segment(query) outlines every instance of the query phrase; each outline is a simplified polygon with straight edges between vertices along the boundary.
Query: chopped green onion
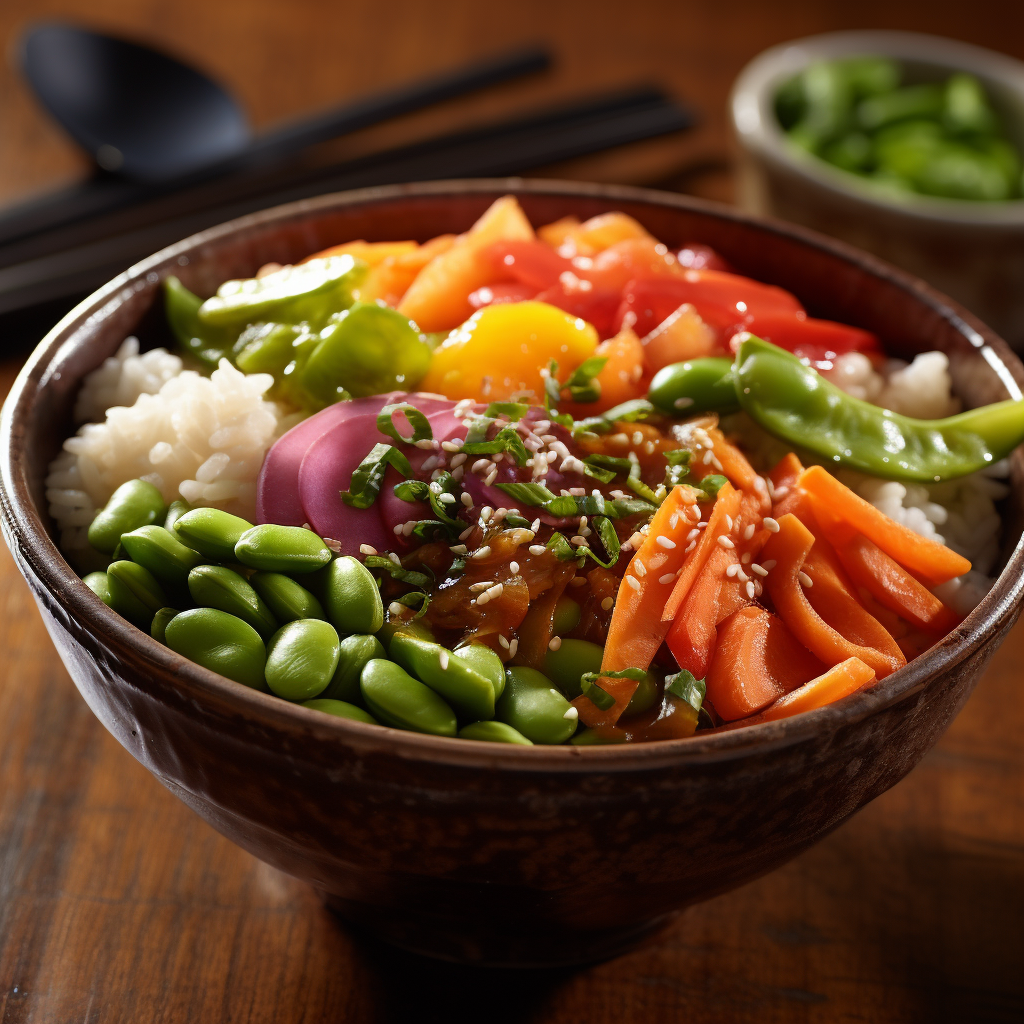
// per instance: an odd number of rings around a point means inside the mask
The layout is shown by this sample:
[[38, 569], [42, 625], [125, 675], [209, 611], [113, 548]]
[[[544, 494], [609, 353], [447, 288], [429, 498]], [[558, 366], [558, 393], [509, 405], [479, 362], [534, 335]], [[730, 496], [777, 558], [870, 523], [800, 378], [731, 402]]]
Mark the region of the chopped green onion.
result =
[[394, 490], [395, 495], [404, 501], [408, 502], [425, 501], [429, 501], [429, 486], [426, 482], [416, 479], [406, 479], [395, 485]]
[[724, 475], [712, 474], [701, 479], [698, 483], [699, 488], [711, 497], [717, 497], [719, 490], [729, 481]]
[[367, 555], [364, 564], [371, 569], [380, 569], [389, 573], [392, 578], [418, 588], [429, 588], [433, 582], [433, 576], [413, 570], [408, 570], [385, 555]]
[[577, 556], [577, 552], [569, 543], [562, 533], [554, 532], [548, 541], [546, 547], [553, 552], [558, 560], [563, 561], [574, 560]]
[[662, 452], [668, 463], [673, 466], [682, 465], [689, 465], [692, 457], [692, 452], [684, 448], [668, 450]]
[[556, 497], [545, 485], [533, 483], [504, 483], [495, 485], [515, 500], [527, 506], [540, 506]]
[[524, 465], [529, 458], [529, 454], [515, 428], [509, 426], [502, 429], [489, 441], [468, 442], [463, 445], [460, 451], [469, 455], [495, 454], [499, 452], [506, 452], [512, 455], [518, 466]]
[[704, 679], [698, 680], [689, 670], [683, 669], [665, 679], [665, 691], [687, 702], [697, 712], [701, 711], [706, 692], [706, 687]]
[[426, 613], [431, 600], [430, 595], [424, 592], [418, 591], [412, 591], [393, 599], [398, 603], [407, 607], [414, 607], [419, 603], [419, 607], [413, 617], [413, 620], [418, 619]]
[[606, 469], [613, 470], [617, 473], [621, 473], [628, 474], [633, 464], [629, 458], [621, 457], [598, 453], [587, 456], [584, 463]]
[[516, 528], [526, 528], [530, 526], [531, 521], [513, 512], [508, 512], [503, 520], [509, 527]]
[[611, 569], [618, 561], [621, 549], [620, 543], [614, 527], [609, 519], [603, 516], [597, 516], [591, 521], [605, 549], [607, 557], [603, 561], [591, 548], [581, 545], [575, 550], [581, 566], [588, 556], [593, 559], [597, 564], [607, 569]]
[[345, 504], [360, 509], [369, 508], [375, 501], [388, 466], [393, 466], [402, 476], [412, 477], [412, 469], [406, 456], [393, 446], [378, 442], [352, 473], [349, 491], [341, 491], [340, 495]]
[[560, 390], [568, 390], [571, 398], [574, 402], [585, 403], [597, 401], [601, 394], [601, 384], [596, 379], [608, 361], [608, 357], [594, 356], [587, 359], [575, 369], [561, 386]]
[[581, 690], [600, 710], [607, 710], [614, 705], [615, 699], [605, 690], [597, 685], [597, 681], [602, 678], [614, 679], [625, 678], [633, 680], [639, 683], [646, 679], [647, 673], [643, 670], [636, 668], [628, 668], [623, 670], [613, 671], [589, 672], [581, 675]]
[[485, 441], [490, 427], [496, 421], [492, 416], [485, 414], [486, 415], [476, 416], [469, 425], [463, 448], [461, 450], [465, 451], [465, 444], [470, 444]]
[[598, 480], [604, 483], [611, 483], [615, 478], [617, 472], [613, 469], [602, 468], [591, 463], [588, 458], [582, 462], [583, 473], [587, 476]]
[[518, 421], [522, 419], [529, 410], [529, 405], [522, 403], [509, 402], [505, 403], [497, 402], [489, 405], [484, 412], [482, 416], [493, 418], [503, 416], [513, 421]]
[[[389, 436], [401, 443], [411, 444], [421, 440], [431, 440], [433, 436], [432, 429], [428, 420], [424, 413], [412, 405], [405, 403], [397, 403], [384, 406], [377, 417], [377, 427], [380, 432]], [[413, 429], [411, 437], [404, 437], [394, 423], [393, 418], [394, 413], [399, 411], [405, 414], [406, 418]]]

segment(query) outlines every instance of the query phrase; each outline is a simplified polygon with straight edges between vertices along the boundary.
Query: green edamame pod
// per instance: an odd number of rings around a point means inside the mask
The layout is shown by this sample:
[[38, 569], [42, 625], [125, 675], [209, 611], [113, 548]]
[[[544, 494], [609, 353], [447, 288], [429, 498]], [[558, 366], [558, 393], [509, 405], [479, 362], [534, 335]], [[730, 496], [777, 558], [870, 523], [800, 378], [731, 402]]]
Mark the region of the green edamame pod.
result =
[[441, 645], [423, 640], [404, 632], [397, 632], [391, 641], [389, 652], [391, 658], [440, 695], [453, 707], [465, 716], [474, 719], [489, 719], [494, 717], [495, 692], [490, 680], [472, 667], [470, 663], [459, 658]]
[[180, 499], [172, 502], [168, 507], [163, 525], [166, 530], [172, 531], [177, 520], [187, 512], [191, 511], [193, 507], [189, 502]]
[[252, 587], [241, 575], [223, 566], [201, 565], [189, 572], [188, 587], [193, 600], [200, 606], [214, 608], [227, 612], [245, 621], [265, 640], [276, 632], [278, 625], [270, 610]]
[[263, 641], [255, 630], [240, 618], [216, 608], [197, 608], [184, 611], [173, 617], [166, 626], [164, 642], [174, 651], [202, 666], [252, 688], [266, 691], [264, 675], [266, 651]]
[[131, 531], [141, 526], [153, 523], [164, 516], [165, 506], [161, 493], [155, 486], [147, 481], [137, 479], [128, 481], [117, 488], [103, 509], [96, 515], [88, 530], [88, 538], [90, 545], [99, 551], [109, 554], [115, 551], [123, 533]]
[[316, 596], [286, 575], [274, 572], [256, 572], [249, 579], [250, 584], [267, 605], [272, 613], [279, 622], [283, 623], [300, 619], [326, 619], [325, 612]]
[[171, 531], [156, 525], [147, 525], [122, 535], [121, 543], [130, 558], [147, 569], [163, 583], [178, 587], [186, 587], [189, 572], [200, 563], [201, 557], [197, 552], [181, 543]]
[[563, 594], [556, 603], [552, 621], [552, 636], [564, 637], [578, 626], [581, 618], [581, 607], [575, 600]]
[[429, 626], [420, 619], [413, 619], [409, 620], [394, 618], [384, 623], [381, 629], [377, 631], [377, 635], [386, 650], [390, 650], [390, 645], [394, 637], [399, 633], [406, 633], [429, 642], [436, 642], [436, 638]]
[[576, 710], [542, 673], [530, 668], [516, 666], [506, 669], [506, 688], [496, 707], [496, 717], [516, 729], [535, 744], [560, 744], [569, 739], [576, 730], [578, 716]]
[[658, 409], [671, 415], [689, 415], [709, 411], [728, 413], [736, 411], [739, 407], [734, 381], [732, 360], [718, 357], [706, 357], [673, 364], [660, 369], [651, 382], [648, 398]]
[[262, 571], [289, 573], [307, 573], [320, 569], [332, 560], [332, 552], [314, 532], [300, 527], [283, 526], [272, 523], [252, 527], [240, 536], [234, 547], [234, 556], [240, 563]]
[[375, 633], [383, 626], [384, 620], [383, 604], [376, 580], [365, 566], [352, 556], [342, 556], [330, 563], [325, 569], [322, 600], [329, 620], [342, 635]]
[[132, 589], [114, 575], [107, 572], [107, 583], [110, 599], [110, 607], [120, 615], [141, 629], [148, 631], [154, 614], [152, 608], [137, 597]]
[[204, 556], [219, 561], [226, 562], [235, 560], [234, 548], [241, 536], [253, 526], [248, 521], [219, 509], [207, 508], [196, 508], [184, 514], [175, 521], [173, 528], [180, 540]]
[[364, 667], [360, 681], [361, 693], [367, 708], [381, 723], [401, 729], [436, 735], [455, 736], [457, 731], [457, 720], [454, 712], [438, 694], [392, 662], [374, 658]]
[[376, 636], [355, 634], [340, 640], [338, 665], [332, 678], [320, 697], [356, 704], [361, 703], [360, 678], [363, 669], [370, 660], [377, 659], [386, 659], [386, 653], [383, 646]]
[[489, 681], [494, 692], [495, 700], [501, 697], [505, 686], [505, 668], [501, 659], [493, 649], [481, 643], [471, 642], [456, 649], [455, 656]]
[[83, 582], [109, 607], [113, 607], [113, 599], [110, 588], [109, 578], [105, 571], [95, 571], [89, 573], [83, 578]]
[[528, 739], [511, 726], [503, 722], [490, 720], [472, 723], [465, 726], [458, 733], [459, 738], [472, 740], [520, 745], [534, 745], [532, 741]]
[[302, 701], [302, 706], [335, 716], [375, 725], [380, 724], [376, 719], [360, 707], [345, 701], [321, 698]]
[[150, 617], [161, 608], [167, 606], [167, 600], [161, 585], [152, 573], [142, 565], [126, 560], [114, 561], [108, 566], [107, 575], [128, 589], [148, 610]]
[[282, 373], [287, 365], [295, 358], [297, 341], [306, 333], [303, 327], [291, 324], [259, 323], [246, 328], [240, 336], [236, 345], [237, 350], [236, 365], [245, 373], [267, 372], [276, 376]]
[[267, 646], [265, 677], [271, 692], [287, 700], [304, 701], [317, 697], [326, 689], [336, 669], [339, 658], [339, 637], [333, 626], [321, 619], [304, 619], [287, 623], [276, 632]]
[[155, 613], [150, 626], [150, 632], [152, 637], [162, 643], [165, 643], [166, 626], [176, 615], [180, 614], [179, 610], [171, 607], [165, 607], [160, 609]]
[[947, 480], [975, 472], [1009, 455], [1024, 439], [1024, 400], [1000, 402], [938, 420], [921, 420], [899, 415], [848, 395], [789, 352], [751, 336], [741, 346], [736, 359], [737, 394], [744, 410], [766, 430], [792, 444], [803, 446], [833, 461], [882, 478], [926, 482]]

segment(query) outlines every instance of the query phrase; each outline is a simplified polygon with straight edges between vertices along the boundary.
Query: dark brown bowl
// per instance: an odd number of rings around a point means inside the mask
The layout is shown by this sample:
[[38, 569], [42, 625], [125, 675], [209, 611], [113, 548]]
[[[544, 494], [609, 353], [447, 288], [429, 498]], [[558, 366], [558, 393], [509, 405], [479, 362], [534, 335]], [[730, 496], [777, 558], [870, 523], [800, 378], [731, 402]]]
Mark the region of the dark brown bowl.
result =
[[145, 344], [163, 341], [158, 285], [171, 272], [205, 295], [226, 278], [251, 275], [265, 261], [291, 262], [317, 249], [349, 239], [419, 238], [466, 229], [496, 196], [514, 191], [534, 223], [621, 209], [671, 246], [694, 240], [709, 242], [744, 272], [794, 291], [811, 311], [876, 331], [902, 356], [937, 347], [949, 354], [958, 391], [970, 406], [1019, 395], [1024, 367], [993, 332], [927, 286], [877, 260], [821, 236], [675, 195], [577, 184], [473, 181], [366, 190], [301, 202], [239, 220], [185, 240], [134, 267], [81, 304], [42, 341], [20, 375], [2, 413], [2, 523], [4, 535], [37, 600], [50, 634], [83, 697], [120, 743], [213, 826], [254, 855], [320, 888], [343, 917], [398, 945], [434, 956], [486, 964], [553, 966], [601, 958], [626, 949], [682, 908], [753, 879], [794, 857], [907, 774], [950, 723], [1021, 610], [1024, 458], [1014, 454], [1001, 577], [984, 602], [942, 643], [872, 689], [810, 714], [722, 734], [626, 747], [519, 748], [418, 735], [332, 718], [238, 685], [179, 657], [114, 614], [81, 583], [56, 548], [42, 488], [46, 466], [72, 428], [70, 412], [79, 381], [136, 330]]

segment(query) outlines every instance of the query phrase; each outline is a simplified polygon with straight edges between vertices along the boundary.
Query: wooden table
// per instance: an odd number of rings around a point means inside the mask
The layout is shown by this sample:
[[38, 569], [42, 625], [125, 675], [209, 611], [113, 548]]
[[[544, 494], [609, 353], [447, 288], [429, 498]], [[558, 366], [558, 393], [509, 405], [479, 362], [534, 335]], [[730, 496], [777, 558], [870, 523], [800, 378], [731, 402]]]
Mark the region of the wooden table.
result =
[[[687, 912], [659, 938], [627, 957], [582, 971], [510, 976], [421, 961], [356, 937], [337, 923], [306, 887], [233, 847], [170, 795], [105, 732], [80, 700], [52, 647], [26, 589], [4, 549], [0, 564], [0, 1024], [237, 1022], [528, 1021], [546, 1024], [636, 1022], [1020, 1021], [1024, 1016], [1024, 707], [1020, 692], [1024, 626], [1014, 630], [956, 723], [911, 776], [801, 858], [771, 875]], [[6, 49], [28, 19], [67, 14], [162, 43], [216, 72], [238, 92], [259, 124], [523, 40], [547, 37], [557, 45], [561, 66], [545, 79], [513, 85], [337, 143], [334, 151], [354, 152], [460, 125], [548, 98], [639, 80], [658, 80], [694, 104], [705, 117], [699, 131], [553, 169], [561, 176], [658, 184], [728, 200], [732, 193], [723, 105], [731, 80], [745, 61], [769, 44], [818, 31], [866, 26], [926, 29], [1024, 56], [1024, 6], [993, 0], [974, 3], [863, 0], [856, 8], [803, 2], [712, 4], [525, 1], [515, 5], [442, 4], [251, 0], [244, 4], [138, 0], [7, 0], [0, 10], [0, 37]], [[0, 71], [0, 197], [8, 199], [81, 172], [82, 160], [34, 105], [10, 70]], [[18, 365], [0, 362], [0, 383], [5, 394]]]

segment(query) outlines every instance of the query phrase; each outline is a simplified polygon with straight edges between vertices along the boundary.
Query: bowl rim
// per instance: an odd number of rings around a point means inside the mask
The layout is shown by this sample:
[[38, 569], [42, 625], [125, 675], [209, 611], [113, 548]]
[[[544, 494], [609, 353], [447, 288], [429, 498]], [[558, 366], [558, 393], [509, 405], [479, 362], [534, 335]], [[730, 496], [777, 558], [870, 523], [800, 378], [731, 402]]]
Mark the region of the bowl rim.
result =
[[22, 440], [27, 433], [33, 400], [49, 381], [53, 363], [82, 329], [112, 315], [122, 298], [187, 256], [236, 234], [341, 208], [414, 197], [518, 194], [563, 196], [674, 207], [769, 232], [839, 258], [899, 286], [951, 324], [976, 348], [1013, 396], [1020, 397], [1024, 367], [1002, 339], [960, 306], [915, 277], [851, 246], [799, 226], [751, 215], [725, 205], [686, 196], [633, 187], [512, 178], [458, 180], [365, 188], [298, 201], [251, 214], [196, 233], [135, 264], [77, 305], [42, 339], [19, 373], [0, 414], [0, 524], [22, 572], [26, 563], [59, 604], [91, 633], [134, 652], [136, 657], [175, 682], [185, 697], [243, 718], [269, 732], [287, 733], [451, 765], [531, 771], [637, 771], [672, 765], [729, 760], [793, 745], [866, 719], [923, 691], [939, 674], [958, 665], [1015, 622], [1024, 596], [1024, 534], [1020, 537], [990, 592], [964, 622], [930, 649], [872, 687], [828, 706], [785, 719], [680, 739], [621, 745], [524, 747], [426, 735], [328, 716], [244, 686], [179, 656], [111, 610], [82, 581], [63, 558], [31, 499]]
[[853, 30], [825, 33], [784, 42], [761, 52], [742, 69], [732, 88], [728, 104], [733, 131], [741, 147], [819, 187], [860, 203], [927, 222], [984, 227], [994, 230], [1019, 230], [1024, 224], [1024, 198], [990, 202], [951, 199], [913, 194], [897, 198], [885, 195], [867, 183], [817, 157], [789, 146], [774, 113], [772, 100], [780, 83], [816, 59], [875, 54], [932, 65], [952, 71], [965, 70], [1018, 96], [1021, 109], [1021, 129], [1024, 133], [1024, 63], [1007, 55], [953, 39], [921, 33], [884, 30]]

